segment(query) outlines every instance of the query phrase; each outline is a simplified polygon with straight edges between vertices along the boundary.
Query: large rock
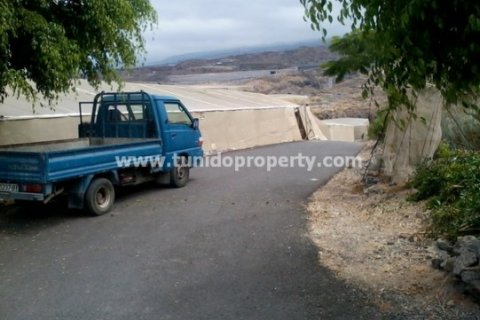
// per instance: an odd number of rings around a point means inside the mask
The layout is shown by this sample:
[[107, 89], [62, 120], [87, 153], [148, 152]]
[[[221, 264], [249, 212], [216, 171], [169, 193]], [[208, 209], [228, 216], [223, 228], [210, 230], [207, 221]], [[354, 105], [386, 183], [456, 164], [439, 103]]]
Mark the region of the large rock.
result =
[[[416, 119], [404, 108], [396, 111], [394, 115], [395, 122], [391, 121], [387, 124], [383, 161], [384, 159], [384, 171], [385, 175], [391, 178], [393, 182], [401, 184], [407, 181], [414, 171], [417, 165], [426, 159], [432, 158], [441, 141], [442, 136], [441, 123], [444, 101], [438, 90], [430, 87], [419, 94], [416, 104]], [[398, 123], [402, 123], [406, 124], [404, 128], [399, 127]]]
[[459, 276], [460, 276], [463, 271], [467, 268], [475, 265], [478, 264], [478, 256], [476, 252], [466, 251], [465, 251], [455, 259], [453, 271], [454, 275]]
[[456, 255], [455, 261], [454, 263], [453, 274], [457, 276], [461, 276], [463, 271], [474, 265], [478, 265], [479, 260], [479, 256], [480, 240], [473, 236], [467, 236], [463, 237], [459, 237], [456, 243], [453, 248], [453, 254]]
[[477, 253], [477, 255], [480, 255], [480, 239], [479, 239], [474, 236], [469, 235], [469, 236], [458, 237], [456, 242], [452, 250], [454, 255], [460, 255], [466, 250]]

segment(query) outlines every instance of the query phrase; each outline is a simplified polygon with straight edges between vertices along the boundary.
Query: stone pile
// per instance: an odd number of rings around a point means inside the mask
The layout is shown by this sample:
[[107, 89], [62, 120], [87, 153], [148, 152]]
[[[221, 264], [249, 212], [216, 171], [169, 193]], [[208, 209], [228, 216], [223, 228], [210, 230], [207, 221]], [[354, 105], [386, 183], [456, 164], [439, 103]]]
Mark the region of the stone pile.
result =
[[456, 242], [454, 244], [442, 239], [436, 241], [436, 246], [438, 249], [439, 257], [432, 260], [432, 267], [443, 270], [452, 274], [458, 279], [464, 283], [467, 291], [480, 301], [480, 238], [473, 236], [465, 236], [463, 237], [458, 237]]

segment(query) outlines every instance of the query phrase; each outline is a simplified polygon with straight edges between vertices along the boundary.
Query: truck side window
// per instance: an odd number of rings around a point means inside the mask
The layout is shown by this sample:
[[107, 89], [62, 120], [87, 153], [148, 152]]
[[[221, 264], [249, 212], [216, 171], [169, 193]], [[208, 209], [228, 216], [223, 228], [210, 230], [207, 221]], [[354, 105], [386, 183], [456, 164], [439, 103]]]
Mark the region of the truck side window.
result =
[[129, 114], [126, 105], [111, 105], [108, 107], [107, 116], [107, 122], [115, 122], [128, 121], [129, 117]]
[[191, 125], [192, 123], [191, 119], [190, 118], [184, 109], [180, 104], [173, 102], [165, 102], [164, 104], [166, 111], [168, 119], [168, 122], [172, 124], [182, 124]]
[[131, 104], [131, 109], [133, 114], [134, 120], [151, 120], [150, 113], [149, 115], [148, 105], [144, 104]]

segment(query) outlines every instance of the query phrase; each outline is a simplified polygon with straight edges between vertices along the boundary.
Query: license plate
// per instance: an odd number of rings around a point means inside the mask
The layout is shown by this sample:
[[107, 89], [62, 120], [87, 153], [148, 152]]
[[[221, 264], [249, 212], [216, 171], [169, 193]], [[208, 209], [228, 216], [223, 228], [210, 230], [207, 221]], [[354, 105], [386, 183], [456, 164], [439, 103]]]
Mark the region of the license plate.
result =
[[18, 192], [19, 188], [17, 184], [0, 183], [0, 192]]

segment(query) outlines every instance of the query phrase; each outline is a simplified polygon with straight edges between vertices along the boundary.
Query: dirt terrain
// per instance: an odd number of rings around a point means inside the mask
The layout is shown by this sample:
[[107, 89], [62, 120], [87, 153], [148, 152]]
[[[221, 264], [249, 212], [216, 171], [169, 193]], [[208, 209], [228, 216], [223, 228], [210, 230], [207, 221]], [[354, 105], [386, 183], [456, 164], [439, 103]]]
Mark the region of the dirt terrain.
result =
[[[327, 119], [347, 117], [374, 119], [377, 109], [372, 99], [362, 99], [362, 85], [365, 80], [362, 76], [354, 75], [347, 79], [339, 83], [335, 83], [333, 78], [323, 76], [321, 70], [310, 70], [308, 71], [300, 71], [286, 75], [281, 75], [258, 78], [244, 83], [244, 90], [268, 94], [283, 94], [295, 96], [303, 96], [302, 104], [306, 104], [312, 107], [312, 110], [317, 117], [321, 119]], [[385, 97], [381, 92], [377, 92], [374, 98], [382, 105], [385, 103]]]
[[[431, 239], [425, 236], [425, 224], [426, 214], [423, 204], [407, 202], [406, 198], [413, 191], [379, 182], [366, 188], [362, 181], [364, 168], [348, 168], [338, 174], [312, 196], [308, 205], [310, 237], [319, 249], [319, 262], [333, 271], [340, 278], [352, 284], [369, 290], [375, 303], [387, 313], [394, 315], [403, 315], [410, 319], [478, 319], [480, 308], [462, 293], [445, 273], [435, 270], [431, 266], [431, 260], [435, 255], [435, 250]], [[373, 143], [369, 143], [359, 156], [366, 164]]]

